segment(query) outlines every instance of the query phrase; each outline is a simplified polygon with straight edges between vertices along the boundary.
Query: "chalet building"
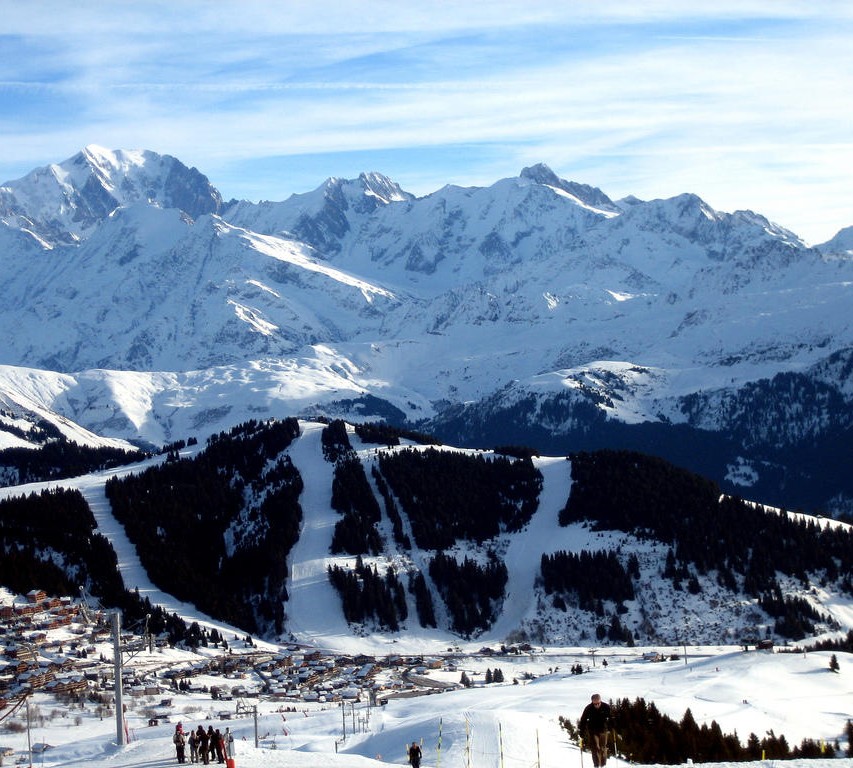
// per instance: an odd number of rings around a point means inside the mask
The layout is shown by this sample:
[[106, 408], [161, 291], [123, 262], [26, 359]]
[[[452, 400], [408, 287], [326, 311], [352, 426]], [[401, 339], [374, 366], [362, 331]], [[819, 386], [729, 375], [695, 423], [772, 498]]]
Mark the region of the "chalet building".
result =
[[45, 685], [45, 691], [59, 695], [80, 695], [86, 693], [88, 689], [88, 683], [85, 677], [81, 675], [72, 675], [54, 679]]
[[36, 690], [44, 688], [47, 684], [55, 678], [55, 673], [49, 670], [37, 668], [28, 670], [20, 674], [16, 678], [17, 684], [23, 688], [28, 688], [32, 690]]
[[7, 646], [6, 655], [10, 658], [15, 659], [19, 662], [24, 662], [29, 663], [37, 661], [38, 655], [37, 650], [27, 645], [22, 645], [18, 644], [11, 646]]

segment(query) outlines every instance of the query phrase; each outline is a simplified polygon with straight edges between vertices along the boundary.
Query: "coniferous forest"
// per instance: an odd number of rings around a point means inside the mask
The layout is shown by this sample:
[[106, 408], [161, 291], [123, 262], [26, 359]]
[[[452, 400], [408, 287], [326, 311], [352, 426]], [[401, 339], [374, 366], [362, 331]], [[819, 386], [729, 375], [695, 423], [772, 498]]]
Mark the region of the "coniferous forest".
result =
[[596, 610], [596, 603], [603, 600], [611, 600], [616, 603], [634, 599], [634, 590], [633, 583], [629, 574], [620, 562], [615, 552], [590, 552], [585, 550], [577, 554], [562, 551], [551, 554], [543, 554], [541, 561], [541, 574], [543, 587], [546, 593], [560, 598], [562, 604], [554, 603], [558, 607], [566, 611], [566, 601], [573, 607], [592, 611]]
[[[673, 765], [684, 764], [690, 759], [696, 763], [735, 762], [805, 758], [834, 757], [835, 746], [805, 738], [799, 746], [792, 748], [783, 735], [777, 736], [771, 729], [761, 739], [754, 733], [750, 733], [745, 744], [741, 743], [737, 733], [725, 734], [716, 721], [698, 726], [690, 709], [686, 710], [681, 720], [677, 721], [660, 712], [653, 702], [638, 698], [632, 702], [627, 699], [611, 702], [611, 738], [609, 742], [611, 751], [632, 763]], [[587, 736], [578, 730], [579, 722], [560, 716], [559, 722], [573, 740], [583, 739], [585, 744], [589, 743]]]
[[451, 618], [454, 631], [467, 637], [490, 626], [494, 619], [504, 592], [508, 577], [506, 566], [495, 557], [490, 558], [483, 566], [467, 557], [461, 562], [439, 551], [430, 563], [429, 572], [446, 605]]
[[626, 451], [600, 451], [571, 455], [573, 490], [559, 518], [561, 526], [587, 520], [595, 530], [620, 530], [667, 544], [671, 548], [662, 575], [672, 579], [677, 588], [700, 589], [697, 576], [714, 574], [720, 583], [733, 590], [739, 588], [756, 599], [776, 621], [776, 633], [797, 640], [812, 632], [815, 621], [831, 622], [802, 600], [784, 594], [777, 577], [777, 571], [807, 584], [810, 576], [837, 584], [839, 588], [853, 595], [853, 532], [847, 528], [806, 522], [733, 497], [723, 496], [715, 483], [657, 458]]
[[19, 447], [12, 447], [0, 450], [0, 485], [18, 485], [74, 477], [91, 472], [124, 465], [141, 460], [146, 455], [140, 451], [106, 447], [87, 447], [65, 439], [56, 427], [48, 422], [43, 421], [26, 434], [12, 426], [4, 426], [5, 431], [26, 439], [30, 442], [43, 442], [39, 449]]
[[[491, 549], [494, 536], [523, 529], [537, 508], [543, 481], [527, 449], [509, 447], [502, 456], [424, 447], [355, 453], [344, 421], [330, 421], [322, 433], [323, 456], [334, 465], [330, 502], [340, 515], [331, 540], [331, 553], [360, 556], [358, 569], [330, 569], [328, 576], [343, 599], [344, 613], [351, 622], [370, 621], [390, 630], [401, 627], [411, 609], [423, 627], [437, 626], [437, 606], [455, 632], [468, 638], [491, 626], [502, 605], [508, 571]], [[107, 496], [153, 581], [164, 590], [254, 634], [279, 633], [285, 628], [287, 559], [300, 531], [302, 479], [285, 451], [300, 432], [296, 419], [246, 423], [211, 438], [204, 449], [189, 458], [179, 456], [184, 444], [171, 447], [163, 464], [107, 483]], [[581, 522], [595, 530], [623, 531], [664, 545], [659, 574], [677, 589], [699, 594], [712, 580], [729, 591], [750, 595], [756, 607], [773, 618], [776, 636], [798, 640], [836, 625], [804, 596], [792, 595], [782, 583], [823, 584], [853, 594], [853, 535], [847, 527], [822, 525], [723, 495], [714, 483], [659, 459], [631, 452], [601, 451], [571, 455], [572, 491], [558, 518], [563, 526]], [[96, 533], [94, 518], [79, 492], [53, 491], [0, 503], [0, 580], [21, 593], [36, 587], [74, 595], [81, 584], [104, 603], [146, 615], [142, 600], [123, 591], [110, 544]], [[632, 645], [632, 633], [621, 624], [640, 575], [637, 556], [614, 550], [543, 553], [536, 585], [544, 593], [548, 610], [594, 612], [596, 639]], [[361, 562], [394, 547], [407, 571]], [[396, 431], [362, 427], [365, 437], [392, 444]], [[153, 620], [173, 638], [183, 637], [178, 623], [159, 615]]]
[[499, 534], [502, 530], [518, 531], [530, 520], [538, 505], [538, 497], [542, 487], [542, 477], [529, 458], [516, 460], [500, 456], [487, 458], [480, 454], [470, 454], [429, 448], [425, 450], [406, 450], [379, 456], [379, 470], [409, 517], [415, 542], [423, 549], [442, 550], [452, 546], [461, 538], [482, 542]]
[[81, 586], [114, 606], [125, 592], [117, 567], [117, 557], [109, 541], [95, 530], [97, 525], [91, 510], [80, 492], [76, 490], [56, 489], [0, 501], [0, 583], [22, 594], [34, 588], [42, 589], [50, 594], [76, 596]]
[[[162, 589], [210, 614], [254, 633], [272, 630], [281, 632], [285, 623], [282, 604], [286, 599], [287, 556], [297, 539], [302, 514], [298, 501], [303, 481], [286, 455], [281, 455], [300, 431], [296, 418], [264, 423], [249, 422], [210, 439], [205, 449], [194, 458], [173, 460], [134, 476], [111, 479], [106, 491], [116, 517], [122, 522], [152, 580]], [[226, 531], [233, 546], [226, 547]]]
[[125, 627], [147, 619], [149, 631], [156, 636], [165, 635], [170, 644], [191, 642], [189, 631], [184, 621], [175, 614], [168, 614], [161, 608], [125, 589], [118, 568], [117, 556], [108, 540], [96, 531], [96, 521], [87, 503], [79, 491], [58, 488], [0, 501], [0, 584], [22, 595], [33, 589], [41, 589], [51, 595], [77, 596], [81, 587], [106, 609], [121, 609]]
[[376, 566], [366, 566], [359, 556], [353, 570], [329, 565], [329, 579], [341, 597], [343, 611], [347, 621], [354, 623], [362, 623], [368, 620], [375, 620], [382, 627], [390, 631], [397, 631], [408, 614], [404, 589], [393, 568], [388, 569], [384, 577], [379, 574]]
[[335, 526], [331, 547], [332, 553], [363, 554], [378, 554], [381, 549], [381, 540], [375, 525], [381, 520], [381, 510], [367, 479], [363, 466], [357, 455], [353, 454], [339, 459], [335, 465], [332, 487], [332, 507], [344, 517]]

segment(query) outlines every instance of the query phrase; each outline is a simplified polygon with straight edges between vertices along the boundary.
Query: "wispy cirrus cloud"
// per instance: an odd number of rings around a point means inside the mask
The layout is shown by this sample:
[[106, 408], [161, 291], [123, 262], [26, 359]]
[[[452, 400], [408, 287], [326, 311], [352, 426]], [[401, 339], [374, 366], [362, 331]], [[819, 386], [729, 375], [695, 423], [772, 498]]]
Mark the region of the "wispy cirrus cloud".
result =
[[722, 2], [708, 8], [686, 8], [679, 2], [569, 4], [497, 2], [403, 4], [342, 2], [277, 4], [221, 1], [140, 4], [44, 3], [4, 7], [4, 30], [0, 35], [0, 179], [14, 178], [36, 166], [63, 159], [90, 142], [116, 148], [148, 148], [175, 155], [205, 172], [226, 196], [279, 199], [319, 184], [324, 177], [379, 169], [419, 194], [445, 183], [482, 184], [516, 173], [529, 162], [545, 161], [561, 175], [598, 185], [613, 196], [657, 197], [692, 190], [722, 210], [752, 207], [815, 242], [853, 221], [853, 195], [844, 170], [853, 158], [850, 135], [853, 58], [849, 44], [853, 23], [848, 3]]

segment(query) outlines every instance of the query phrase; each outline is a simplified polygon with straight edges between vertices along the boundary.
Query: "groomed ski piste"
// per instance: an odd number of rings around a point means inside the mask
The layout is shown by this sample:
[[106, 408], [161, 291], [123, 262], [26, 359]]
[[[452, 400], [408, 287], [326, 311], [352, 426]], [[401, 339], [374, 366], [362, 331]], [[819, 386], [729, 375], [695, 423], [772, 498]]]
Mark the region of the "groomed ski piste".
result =
[[[410, 629], [396, 635], [370, 634], [355, 636], [337, 609], [337, 597], [325, 577], [336, 514], [329, 507], [332, 465], [323, 460], [319, 444], [322, 425], [302, 422], [302, 434], [288, 450], [306, 485], [300, 500], [305, 515], [300, 540], [292, 553], [287, 625], [296, 643], [344, 654], [444, 654], [451, 648], [460, 660], [457, 673], [436, 673], [436, 678], [457, 683], [463, 670], [475, 681], [474, 687], [435, 695], [391, 699], [384, 706], [258, 701], [258, 746], [252, 717], [220, 718], [228, 704], [178, 692], [172, 693], [172, 722], [149, 727], [141, 708], [129, 709], [126, 720], [129, 744], [117, 744], [114, 721], [86, 710], [61, 713], [53, 697], [38, 693], [32, 700], [44, 716], [34, 719], [29, 741], [36, 746], [32, 765], [113, 768], [176, 765], [171, 736], [177, 719], [188, 726], [230, 727], [235, 737], [235, 765], [250, 768], [369, 768], [406, 764], [406, 746], [415, 740], [422, 744], [424, 768], [592, 768], [591, 756], [569, 741], [557, 718], [577, 719], [593, 692], [606, 700], [643, 698], [677, 721], [689, 707], [698, 724], [717, 722], [724, 733], [736, 732], [743, 744], [750, 733], [784, 735], [792, 748], [806, 738], [842, 744], [845, 722], [853, 717], [853, 655], [837, 653], [840, 670], [829, 671], [830, 652], [800, 654], [745, 651], [739, 646], [657, 648], [589, 647], [535, 647], [533, 654], [495, 658], [477, 654], [483, 646], [502, 642], [504, 632], [524, 614], [533, 585], [526, 582], [525, 557], [539, 558], [556, 532], [556, 509], [563, 504], [570, 486], [564, 457], [536, 459], [545, 481], [539, 509], [524, 538], [513, 543], [503, 555], [509, 572], [506, 607], [499, 624], [471, 643], [437, 630]], [[121, 526], [114, 520], [104, 494], [104, 483], [111, 474], [139, 471], [139, 465], [65, 481], [0, 489], [0, 498], [58, 485], [78, 487], [93, 509], [100, 531], [114, 544], [125, 585], [188, 621], [218, 629], [225, 637], [246, 633], [216, 621], [157, 589], [149, 580]], [[791, 768], [839, 768], [853, 765], [853, 759], [784, 761]], [[20, 756], [28, 747], [26, 733], [0, 732], [0, 744]], [[649, 650], [681, 655], [678, 660], [651, 664], [642, 657]], [[485, 670], [499, 665], [506, 683], [482, 685]], [[158, 660], [199, 658], [188, 651], [155, 650]], [[588, 672], [573, 676], [569, 668], [580, 661]], [[607, 766], [627, 765], [631, 761], [613, 756]], [[375, 450], [350, 436], [356, 450]], [[258, 647], [276, 650], [277, 645], [256, 640]]]

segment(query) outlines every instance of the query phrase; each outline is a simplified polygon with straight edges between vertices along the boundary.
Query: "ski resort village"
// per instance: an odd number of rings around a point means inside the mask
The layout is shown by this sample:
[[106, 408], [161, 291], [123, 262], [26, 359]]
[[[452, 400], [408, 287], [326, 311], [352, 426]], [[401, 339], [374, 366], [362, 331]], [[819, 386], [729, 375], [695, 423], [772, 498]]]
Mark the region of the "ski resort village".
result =
[[[430, 676], [437, 672], [451, 673], [459, 680], [458, 659], [451, 649], [444, 658], [394, 655], [378, 657], [361, 654], [353, 656], [334, 655], [294, 645], [278, 648], [212, 628], [199, 630], [199, 646], [187, 652], [167, 647], [162, 638], [154, 638], [142, 628], [123, 629], [116, 613], [90, 609], [85, 602], [67, 597], [50, 597], [40, 590], [32, 590], [23, 603], [4, 599], [0, 612], [3, 640], [0, 673], [0, 704], [5, 710], [29, 694], [49, 694], [64, 702], [96, 701], [99, 715], [112, 710], [118, 690], [129, 710], [138, 712], [149, 726], [181, 720], [181, 711], [175, 708], [171, 696], [182, 694], [189, 697], [206, 714], [230, 720], [234, 713], [250, 711], [245, 701], [281, 702], [296, 707], [309, 703], [334, 703], [383, 704], [391, 697], [431, 694], [463, 686], [447, 681], [446, 675]], [[482, 649], [482, 656], [488, 657], [532, 651], [529, 645], [522, 649]], [[121, 689], [116, 688], [116, 669], [121, 669]]]
[[[770, 644], [740, 647], [603, 648], [451, 647], [433, 655], [336, 654], [295, 644], [278, 647], [212, 624], [198, 628], [198, 647], [180, 649], [148, 634], [145, 627], [122, 627], [119, 614], [93, 605], [90, 597], [50, 596], [39, 589], [18, 597], [5, 590], [0, 593], [0, 726], [0, 755], [11, 764], [133, 766], [174, 764], [172, 737], [176, 729], [213, 728], [233, 738], [231, 763], [252, 766], [339, 766], [350, 768], [405, 762], [405, 744], [417, 740], [435, 764], [460, 765], [554, 766], [585, 759], [562, 720], [574, 720], [588, 692], [604, 686], [630, 696], [655, 685], [655, 701], [665, 711], [687, 705], [700, 717], [710, 712], [723, 721], [770, 723], [775, 683], [785, 686], [805, 673], [807, 682], [800, 689], [808, 712], [786, 712], [781, 719], [792, 729], [789, 738], [811, 743], [823, 758], [808, 762], [817, 768], [829, 762], [827, 754], [842, 746], [828, 737], [843, 721], [838, 711], [851, 703], [849, 654], [781, 653]], [[613, 763], [632, 762], [617, 742]], [[117, 700], [125, 717], [116, 718]]]

